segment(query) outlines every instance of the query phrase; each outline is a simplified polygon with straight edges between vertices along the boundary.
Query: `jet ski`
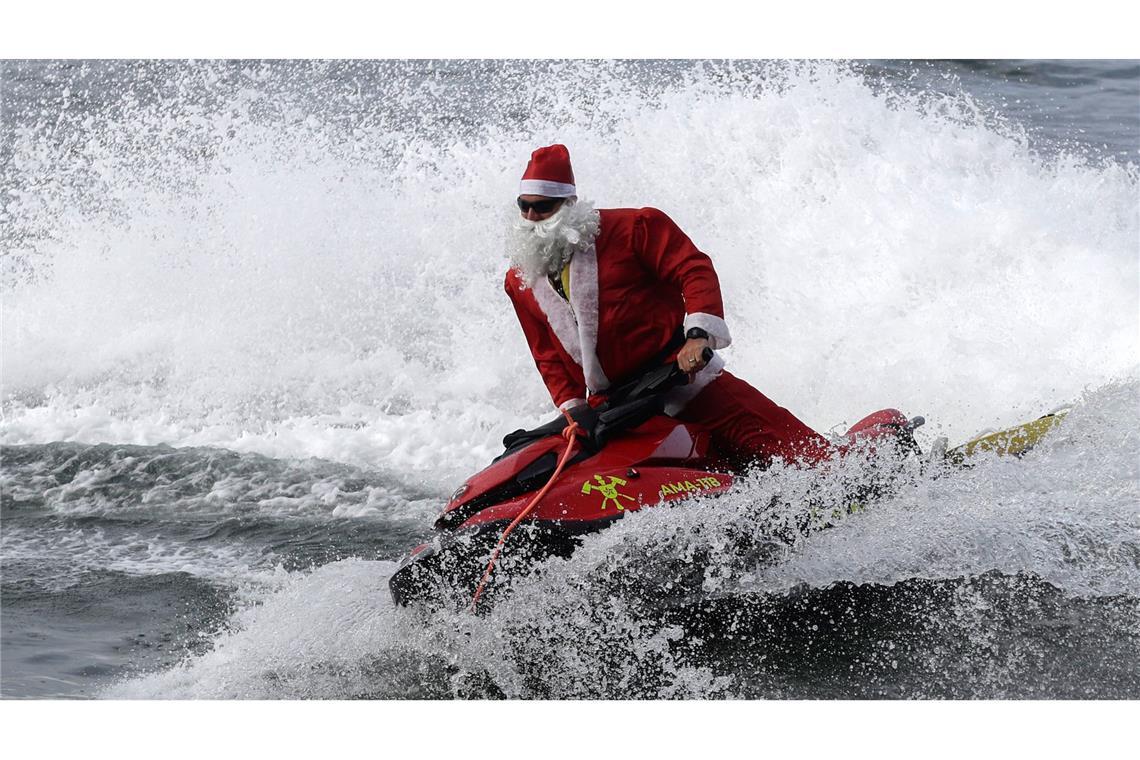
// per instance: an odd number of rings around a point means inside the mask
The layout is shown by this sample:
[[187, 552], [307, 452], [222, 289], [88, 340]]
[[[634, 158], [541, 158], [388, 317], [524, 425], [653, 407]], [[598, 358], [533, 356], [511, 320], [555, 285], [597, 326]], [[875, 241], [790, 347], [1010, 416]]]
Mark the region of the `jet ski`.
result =
[[[388, 583], [396, 604], [471, 605], [486, 590], [485, 603], [508, 589], [513, 576], [551, 556], [569, 557], [585, 535], [599, 531], [631, 513], [691, 497], [721, 494], [732, 488], [740, 473], [713, 444], [709, 430], [664, 415], [665, 394], [688, 381], [690, 376], [672, 363], [662, 365], [612, 391], [598, 406], [582, 406], [533, 430], [518, 430], [504, 437], [504, 452], [455, 490], [434, 525], [436, 536], [415, 548], [403, 559]], [[865, 417], [847, 431], [845, 440], [873, 448], [887, 446], [903, 454], [920, 453], [912, 435], [923, 419], [909, 419], [896, 409], [883, 409]], [[573, 446], [564, 434], [573, 427]], [[519, 532], [506, 536], [517, 524]]]

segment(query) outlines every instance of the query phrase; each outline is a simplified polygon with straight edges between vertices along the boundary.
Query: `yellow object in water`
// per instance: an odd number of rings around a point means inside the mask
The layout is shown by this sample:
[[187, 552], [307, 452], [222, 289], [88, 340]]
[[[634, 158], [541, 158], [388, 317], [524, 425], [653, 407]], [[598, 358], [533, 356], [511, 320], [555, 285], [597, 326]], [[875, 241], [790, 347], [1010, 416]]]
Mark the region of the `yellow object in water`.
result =
[[947, 459], [960, 464], [969, 458], [985, 452], [994, 452], [999, 456], [1011, 455], [1020, 456], [1033, 447], [1064, 418], [1069, 410], [1065, 410], [1043, 416], [1036, 420], [1002, 431], [989, 434], [968, 442], [947, 452]]

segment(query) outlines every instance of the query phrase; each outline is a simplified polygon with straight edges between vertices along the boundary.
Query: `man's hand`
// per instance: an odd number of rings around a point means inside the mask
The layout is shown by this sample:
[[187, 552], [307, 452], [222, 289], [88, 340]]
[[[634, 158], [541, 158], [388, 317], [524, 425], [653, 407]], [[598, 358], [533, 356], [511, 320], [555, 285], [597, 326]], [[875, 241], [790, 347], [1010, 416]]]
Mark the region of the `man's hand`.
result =
[[691, 374], [696, 372], [703, 368], [706, 364], [702, 356], [703, 350], [709, 347], [709, 340], [701, 338], [693, 338], [687, 340], [677, 355], [677, 364], [681, 370]]

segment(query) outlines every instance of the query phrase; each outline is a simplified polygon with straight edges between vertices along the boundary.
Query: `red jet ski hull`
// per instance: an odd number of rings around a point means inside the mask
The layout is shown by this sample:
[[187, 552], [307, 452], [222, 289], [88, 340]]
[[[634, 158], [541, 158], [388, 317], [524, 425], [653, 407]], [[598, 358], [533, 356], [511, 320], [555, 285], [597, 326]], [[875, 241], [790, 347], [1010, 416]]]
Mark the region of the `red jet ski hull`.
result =
[[[719, 459], [711, 449], [708, 432], [660, 415], [633, 429], [597, 453], [585, 448], [571, 460], [550, 490], [506, 544], [503, 556], [534, 563], [550, 556], [569, 556], [583, 535], [601, 530], [625, 515], [666, 502], [702, 495], [721, 494], [732, 486], [736, 476], [717, 465]], [[495, 462], [459, 487], [435, 524], [439, 533], [433, 541], [417, 546], [401, 564], [389, 583], [394, 599], [401, 605], [423, 598], [437, 599], [453, 591], [470, 600], [502, 530], [528, 506], [567, 443], [561, 436], [546, 437]]]
[[[493, 597], [518, 571], [552, 556], [570, 557], [584, 535], [601, 530], [625, 515], [664, 503], [700, 496], [718, 495], [730, 489], [737, 478], [714, 448], [708, 431], [659, 414], [628, 430], [596, 451], [587, 444], [572, 458], [544, 498], [508, 538], [488, 591]], [[541, 436], [508, 452], [458, 488], [435, 523], [436, 538], [413, 549], [390, 579], [390, 591], [398, 604], [430, 600], [437, 603], [446, 599], [460, 605], [471, 600], [503, 529], [518, 517], [550, 478], [567, 443], [560, 434]], [[881, 440], [895, 440], [914, 426], [897, 410], [882, 410], [863, 419], [848, 431], [848, 444], [873, 447]]]

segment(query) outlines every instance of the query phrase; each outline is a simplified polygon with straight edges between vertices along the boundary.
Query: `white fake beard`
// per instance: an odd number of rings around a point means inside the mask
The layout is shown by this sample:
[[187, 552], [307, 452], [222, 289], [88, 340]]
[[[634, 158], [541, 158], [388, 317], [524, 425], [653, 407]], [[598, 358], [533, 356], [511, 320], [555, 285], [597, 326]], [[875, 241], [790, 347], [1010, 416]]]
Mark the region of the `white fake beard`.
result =
[[511, 228], [508, 247], [511, 265], [521, 273], [527, 285], [531, 286], [542, 277], [557, 274], [572, 258], [574, 254], [592, 245], [600, 227], [600, 215], [591, 202], [575, 202], [571, 199], [564, 203], [558, 211], [546, 219], [538, 221], [517, 218]]

